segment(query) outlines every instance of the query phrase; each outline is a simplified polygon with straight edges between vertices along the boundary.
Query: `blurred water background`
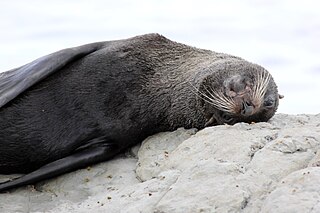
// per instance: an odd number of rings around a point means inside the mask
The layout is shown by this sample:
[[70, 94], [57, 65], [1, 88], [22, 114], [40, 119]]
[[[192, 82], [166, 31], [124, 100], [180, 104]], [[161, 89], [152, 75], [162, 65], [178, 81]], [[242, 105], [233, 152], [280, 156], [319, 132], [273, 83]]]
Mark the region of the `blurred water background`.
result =
[[320, 6], [316, 0], [239, 0], [199, 0], [195, 1], [187, 0], [114, 0], [110, 1], [104, 0], [56, 0], [52, 1], [36, 0], [0, 0], [0, 70], [5, 71], [27, 63], [39, 57], [61, 49], [92, 42], [125, 38], [141, 34], [156, 32], [176, 41], [198, 47], [236, 55], [263, 66], [271, 72], [279, 88], [279, 92], [286, 97], [281, 101], [278, 112], [291, 114], [308, 113], [320, 113]]

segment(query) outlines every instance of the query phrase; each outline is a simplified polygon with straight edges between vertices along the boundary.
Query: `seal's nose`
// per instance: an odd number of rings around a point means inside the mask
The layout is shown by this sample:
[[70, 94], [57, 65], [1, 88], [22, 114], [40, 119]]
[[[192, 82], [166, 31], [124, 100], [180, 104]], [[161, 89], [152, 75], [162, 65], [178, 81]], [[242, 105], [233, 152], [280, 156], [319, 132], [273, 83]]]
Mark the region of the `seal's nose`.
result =
[[254, 108], [253, 104], [251, 104], [251, 103], [247, 101], [243, 101], [242, 103], [241, 114], [244, 116], [248, 116], [253, 114]]

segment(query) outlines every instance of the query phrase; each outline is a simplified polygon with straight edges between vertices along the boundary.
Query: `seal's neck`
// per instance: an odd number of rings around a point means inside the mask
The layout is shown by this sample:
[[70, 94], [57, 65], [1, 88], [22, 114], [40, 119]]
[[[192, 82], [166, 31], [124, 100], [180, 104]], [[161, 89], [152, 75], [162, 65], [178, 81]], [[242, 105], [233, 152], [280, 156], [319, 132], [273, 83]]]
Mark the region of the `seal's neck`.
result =
[[[158, 121], [161, 121], [163, 125], [169, 126], [169, 129], [173, 130], [180, 127], [191, 128], [196, 128], [201, 129], [205, 127], [206, 120], [199, 102], [196, 88], [198, 88], [200, 84], [201, 80], [199, 76], [196, 77], [195, 75], [197, 68], [193, 67], [195, 71], [183, 72], [184, 69], [178, 68], [171, 72], [162, 72], [157, 75], [157, 79], [148, 85], [152, 85], [150, 94], [153, 96], [152, 101], [149, 106], [151, 113], [155, 115], [160, 108], [162, 113], [159, 117]], [[153, 110], [155, 108], [158, 110]]]
[[169, 129], [175, 129], [179, 127], [192, 128], [192, 127], [203, 128], [206, 121], [198, 102], [198, 98], [194, 87], [198, 87], [203, 77], [208, 70], [205, 69], [212, 63], [222, 57], [217, 56], [221, 54], [206, 50], [199, 49], [162, 39], [162, 42], [149, 42], [148, 45], [152, 44], [154, 48], [145, 48], [150, 51], [144, 52], [142, 59], [148, 61], [148, 64], [153, 64], [146, 76], [143, 85], [144, 94], [148, 97], [149, 102], [142, 107], [146, 107], [151, 118], [160, 125], [169, 126]]

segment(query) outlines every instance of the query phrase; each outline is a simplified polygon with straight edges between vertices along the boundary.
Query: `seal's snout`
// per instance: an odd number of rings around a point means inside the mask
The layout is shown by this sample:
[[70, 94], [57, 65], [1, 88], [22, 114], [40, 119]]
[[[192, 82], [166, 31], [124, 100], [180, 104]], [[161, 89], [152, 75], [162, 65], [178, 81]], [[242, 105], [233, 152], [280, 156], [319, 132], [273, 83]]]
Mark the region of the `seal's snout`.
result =
[[253, 104], [247, 101], [243, 101], [242, 104], [241, 110], [241, 114], [244, 116], [248, 116], [253, 114], [254, 110], [254, 108]]
[[243, 116], [249, 116], [255, 113], [256, 111], [256, 104], [253, 103], [252, 100], [250, 93], [246, 92], [244, 92], [244, 93], [233, 98], [235, 102], [235, 111]]
[[224, 83], [226, 91], [225, 91], [227, 96], [233, 99], [235, 105], [234, 109], [235, 113], [239, 113], [243, 116], [249, 116], [255, 113], [256, 111], [256, 105], [258, 104], [254, 104], [252, 98], [252, 85], [248, 77], [239, 75], [235, 75], [226, 80]]

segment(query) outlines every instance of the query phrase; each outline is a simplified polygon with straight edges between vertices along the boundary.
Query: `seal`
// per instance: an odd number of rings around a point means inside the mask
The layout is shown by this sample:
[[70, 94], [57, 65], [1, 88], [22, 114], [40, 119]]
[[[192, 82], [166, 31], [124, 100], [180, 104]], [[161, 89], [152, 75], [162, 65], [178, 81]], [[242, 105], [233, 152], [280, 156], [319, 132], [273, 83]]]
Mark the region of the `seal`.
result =
[[207, 126], [240, 122], [259, 122], [268, 121], [276, 112], [279, 101], [277, 87], [270, 73], [262, 67], [231, 55], [196, 48], [172, 41], [158, 34], [148, 34], [127, 39], [94, 43], [78, 47], [65, 49], [38, 59], [21, 67], [0, 74], [0, 174], [27, 173], [21, 177], [0, 184], [0, 191], [4, 191], [50, 178], [100, 162], [108, 160], [129, 147], [140, 142], [147, 137], [158, 132], [175, 130], [179, 127], [203, 129]]

